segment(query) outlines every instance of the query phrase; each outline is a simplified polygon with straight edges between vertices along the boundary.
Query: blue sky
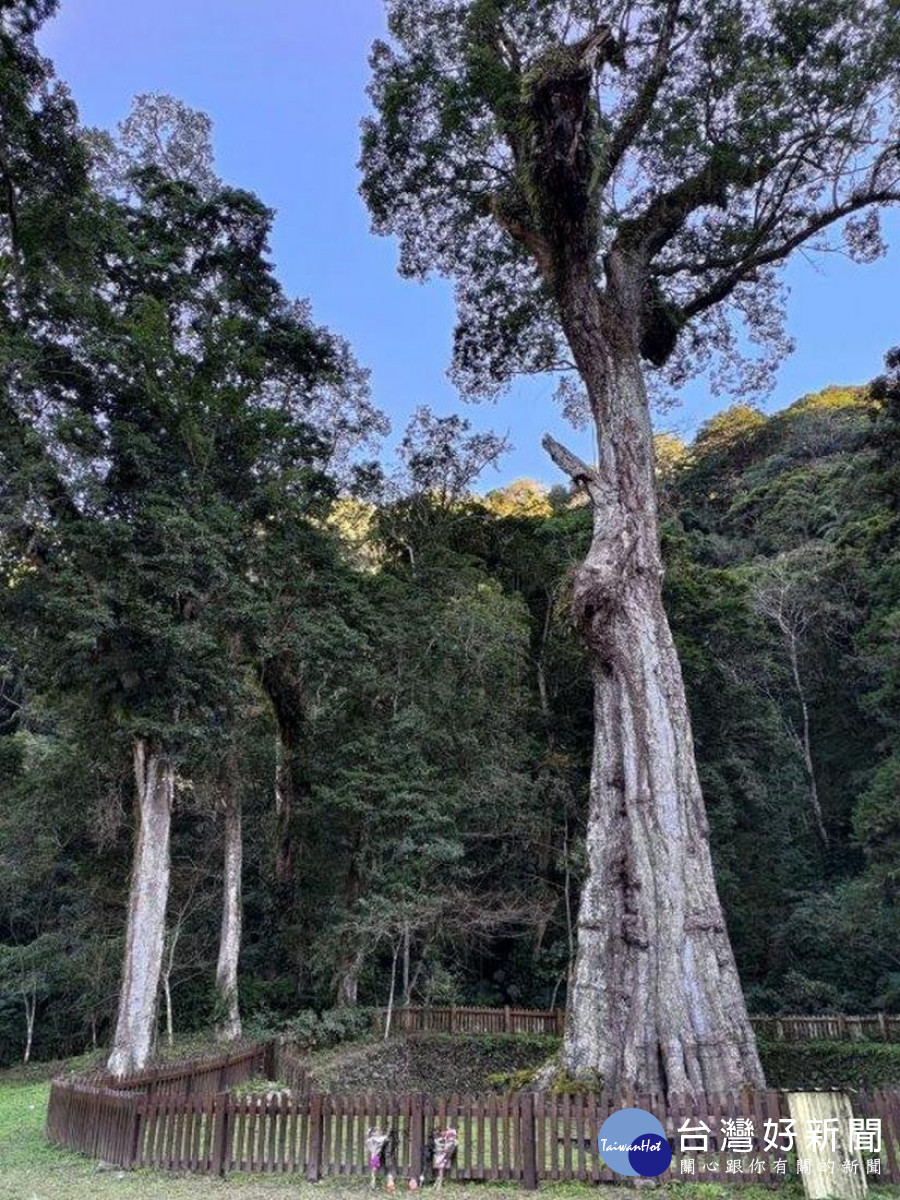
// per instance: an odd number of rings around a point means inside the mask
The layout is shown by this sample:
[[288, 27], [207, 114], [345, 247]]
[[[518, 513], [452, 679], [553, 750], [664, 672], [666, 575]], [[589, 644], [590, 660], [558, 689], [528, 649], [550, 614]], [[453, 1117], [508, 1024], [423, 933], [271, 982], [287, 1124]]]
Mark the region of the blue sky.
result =
[[[439, 412], [463, 410], [476, 426], [508, 433], [515, 447], [498, 473], [484, 477], [485, 487], [523, 475], [559, 482], [539, 447], [541, 432], [551, 429], [577, 447], [580, 438], [564, 427], [553, 406], [550, 381], [525, 379], [495, 405], [463, 405], [446, 377], [453, 329], [453, 305], [448, 284], [438, 280], [423, 286], [401, 280], [396, 273], [396, 247], [390, 240], [374, 237], [357, 190], [358, 121], [366, 109], [367, 54], [372, 40], [384, 32], [382, 0], [95, 0], [62, 0], [60, 13], [42, 33], [41, 44], [72, 89], [85, 124], [112, 126], [126, 114], [133, 94], [144, 91], [169, 91], [213, 118], [218, 172], [229, 182], [254, 191], [277, 212], [272, 248], [280, 276], [289, 293], [311, 297], [316, 318], [348, 337], [359, 360], [371, 370], [373, 395], [399, 430], [414, 407], [424, 402]], [[892, 215], [887, 227], [894, 249], [874, 266], [858, 267], [834, 256], [816, 264], [797, 258], [786, 270], [790, 288], [789, 329], [797, 344], [764, 408], [776, 408], [829, 383], [863, 382], [879, 370], [884, 350], [900, 341], [900, 214]], [[687, 388], [680, 408], [659, 417], [658, 426], [687, 434], [724, 403], [700, 381]]]

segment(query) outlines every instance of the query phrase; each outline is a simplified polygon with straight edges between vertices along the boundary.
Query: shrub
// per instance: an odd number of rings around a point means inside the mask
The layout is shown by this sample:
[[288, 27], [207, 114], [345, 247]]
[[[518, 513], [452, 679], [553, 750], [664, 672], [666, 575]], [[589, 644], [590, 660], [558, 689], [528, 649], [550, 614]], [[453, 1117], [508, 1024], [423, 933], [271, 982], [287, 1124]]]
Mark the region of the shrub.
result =
[[862, 1088], [868, 1090], [879, 1088], [900, 1086], [900, 1043], [811, 1041], [805, 1042], [760, 1042], [759, 1050], [769, 1087], [799, 1090], [821, 1088]]
[[319, 1045], [332, 1045], [341, 1042], [359, 1040], [368, 1036], [372, 1028], [372, 1014], [369, 1008], [344, 1008], [327, 1010], [322, 1013], [319, 1022]]
[[372, 1024], [371, 1010], [364, 1008], [326, 1010], [320, 1014], [311, 1009], [304, 1009], [287, 1018], [266, 1008], [259, 1008], [246, 1023], [246, 1033], [262, 1041], [277, 1036], [295, 1044], [298, 1048], [309, 1049], [325, 1048], [347, 1041], [357, 1040], [368, 1035]]
[[526, 1089], [534, 1082], [537, 1071], [533, 1068], [525, 1068], [520, 1070], [487, 1074], [485, 1081], [486, 1085], [495, 1090], [510, 1094]]

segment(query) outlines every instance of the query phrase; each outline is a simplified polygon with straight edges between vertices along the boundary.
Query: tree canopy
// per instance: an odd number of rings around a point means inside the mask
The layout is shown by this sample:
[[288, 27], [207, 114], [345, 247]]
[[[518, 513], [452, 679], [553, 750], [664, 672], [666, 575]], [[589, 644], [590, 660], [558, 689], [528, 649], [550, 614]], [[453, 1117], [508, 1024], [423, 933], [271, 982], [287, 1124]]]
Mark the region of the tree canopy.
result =
[[[363, 124], [363, 190], [377, 231], [399, 237], [402, 273], [419, 278], [435, 270], [455, 280], [458, 310], [453, 376], [465, 391], [492, 393], [518, 372], [570, 369], [574, 363], [560, 331], [547, 276], [558, 244], [585, 246], [606, 295], [614, 295], [624, 260], [637, 271], [639, 294], [628, 300], [640, 325], [642, 354], [674, 383], [718, 360], [721, 386], [760, 385], [787, 348], [777, 268], [795, 248], [842, 247], [863, 261], [883, 251], [876, 207], [900, 199], [896, 70], [900, 30], [895, 6], [878, 2], [789, 0], [656, 0], [598, 5], [592, 0], [388, 0], [390, 41], [374, 45], [370, 94], [377, 113]], [[543, 161], [538, 123], [562, 118], [581, 121], [569, 163]], [[550, 101], [549, 84], [565, 75], [569, 88]]]

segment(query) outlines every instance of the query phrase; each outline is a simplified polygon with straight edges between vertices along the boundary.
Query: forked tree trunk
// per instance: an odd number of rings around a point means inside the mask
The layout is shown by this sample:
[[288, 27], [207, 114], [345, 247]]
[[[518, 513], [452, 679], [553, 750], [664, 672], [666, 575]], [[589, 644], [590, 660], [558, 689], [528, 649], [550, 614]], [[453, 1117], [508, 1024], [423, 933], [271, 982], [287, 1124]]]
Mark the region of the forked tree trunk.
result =
[[174, 768], [159, 747], [145, 739], [137, 739], [134, 748], [134, 768], [139, 824], [133, 864], [122, 981], [116, 1028], [108, 1068], [113, 1075], [121, 1076], [144, 1067], [150, 1055], [154, 1030], [157, 994], [159, 986], [165, 937], [165, 920], [169, 886], [171, 815], [174, 791]]
[[614, 320], [600, 299], [591, 271], [576, 264], [556, 278], [562, 322], [591, 401], [599, 437], [599, 466], [588, 467], [550, 439], [544, 441], [554, 460], [587, 489], [593, 506], [594, 532], [591, 548], [574, 581], [574, 615], [587, 647], [595, 690], [595, 736], [587, 832], [588, 869], [578, 916], [578, 944], [563, 1052], [564, 1067], [575, 1076], [596, 1071], [610, 1091], [719, 1092], [764, 1081], [714, 880], [704, 805], [697, 773], [682, 674], [661, 597], [662, 568], [657, 525], [651, 423], [641, 361], [620, 309]]
[[238, 969], [241, 941], [242, 919], [242, 815], [234, 772], [230, 771], [225, 783], [224, 806], [224, 872], [219, 952], [216, 979], [216, 988], [219, 1017], [217, 1024], [217, 1037], [225, 1042], [240, 1039], [242, 1031], [238, 995]]

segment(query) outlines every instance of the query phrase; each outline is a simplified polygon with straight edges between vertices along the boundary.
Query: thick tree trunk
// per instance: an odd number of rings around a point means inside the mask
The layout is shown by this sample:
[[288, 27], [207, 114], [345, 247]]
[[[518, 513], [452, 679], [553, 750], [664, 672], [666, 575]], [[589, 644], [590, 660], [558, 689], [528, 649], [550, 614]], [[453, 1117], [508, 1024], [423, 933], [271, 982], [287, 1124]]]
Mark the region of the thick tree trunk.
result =
[[274, 872], [283, 905], [289, 906], [293, 904], [297, 867], [296, 823], [305, 815], [303, 811], [309, 799], [311, 787], [303, 749], [305, 722], [301, 684], [283, 660], [270, 660], [264, 664], [260, 676], [262, 684], [271, 702], [277, 728], [275, 784], [275, 825]]
[[229, 772], [230, 778], [226, 779], [224, 801], [224, 872], [219, 951], [216, 978], [216, 988], [219, 1016], [217, 1024], [217, 1037], [225, 1042], [240, 1039], [242, 1031], [238, 995], [238, 968], [241, 943], [242, 917], [242, 818], [240, 802], [233, 773]]
[[349, 952], [344, 959], [339, 970], [335, 1001], [336, 1007], [341, 1008], [355, 1007], [358, 1003], [358, 994], [359, 978], [364, 960], [364, 955], [362, 949], [354, 949]]
[[174, 791], [174, 768], [157, 746], [145, 739], [137, 739], [134, 748], [134, 766], [139, 825], [133, 864], [122, 981], [116, 1028], [108, 1068], [113, 1075], [122, 1076], [145, 1066], [151, 1051], [165, 937], [165, 919], [169, 885], [171, 815]]
[[279, 728], [276, 744], [275, 795], [275, 828], [274, 873], [282, 895], [286, 895], [293, 891], [294, 865], [293, 822], [294, 809], [293, 750], [290, 740], [284, 729]]
[[591, 548], [574, 581], [574, 614], [588, 650], [595, 691], [595, 737], [587, 833], [588, 870], [578, 916], [578, 945], [563, 1054], [564, 1067], [573, 1074], [597, 1073], [612, 1093], [627, 1088], [668, 1093], [713, 1093], [764, 1082], [713, 875], [706, 816], [696, 768], [689, 719], [680, 667], [661, 597], [662, 568], [657, 525], [650, 415], [637, 345], [627, 334], [627, 307], [612, 311], [598, 293], [591, 271], [576, 266], [558, 276], [557, 291], [564, 327], [591, 400], [599, 436], [600, 464], [589, 468], [549, 438], [546, 443], [556, 462], [587, 488], [593, 505], [594, 533]]

